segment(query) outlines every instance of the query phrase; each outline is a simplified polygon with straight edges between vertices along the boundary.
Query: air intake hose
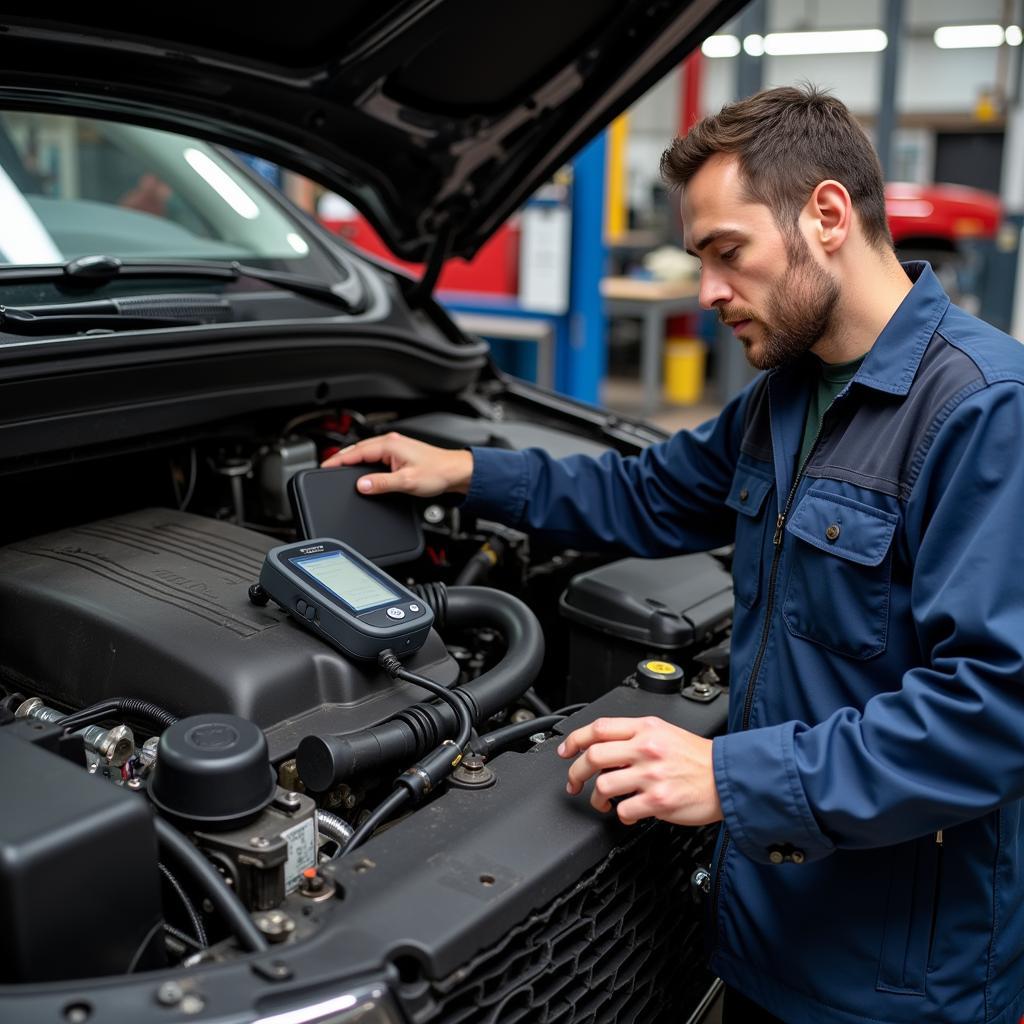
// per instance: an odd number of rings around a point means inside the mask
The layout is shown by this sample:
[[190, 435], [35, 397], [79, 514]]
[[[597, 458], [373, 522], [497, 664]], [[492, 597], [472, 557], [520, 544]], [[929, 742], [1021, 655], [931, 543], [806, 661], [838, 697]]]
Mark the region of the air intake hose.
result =
[[[300, 777], [310, 790], [321, 792], [349, 779], [404, 763], [411, 763], [459, 731], [454, 711], [445, 704], [424, 701], [405, 709], [389, 721], [347, 735], [313, 735], [303, 738], [297, 749], [297, 765]], [[541, 627], [531, 610], [516, 597], [486, 587], [454, 587], [447, 590], [447, 625], [455, 627], [486, 626], [495, 628], [505, 638], [506, 650], [502, 660], [493, 668], [451, 693], [465, 703], [477, 726], [521, 696], [531, 686], [543, 663], [544, 643]]]

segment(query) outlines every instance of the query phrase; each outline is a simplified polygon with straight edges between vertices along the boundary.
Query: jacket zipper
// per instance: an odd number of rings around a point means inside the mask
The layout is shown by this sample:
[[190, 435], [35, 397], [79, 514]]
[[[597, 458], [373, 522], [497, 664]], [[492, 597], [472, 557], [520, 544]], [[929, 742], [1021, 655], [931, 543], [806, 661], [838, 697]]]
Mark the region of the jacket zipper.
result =
[[926, 972], [931, 963], [937, 922], [938, 904], [942, 879], [942, 870], [944, 843], [944, 837], [943, 830], [939, 830], [935, 833], [936, 855], [936, 861], [934, 885], [932, 902], [931, 923], [929, 935], [927, 958], [925, 968]]
[[[773, 540], [774, 552], [770, 572], [766, 604], [766, 612], [761, 637], [745, 699], [740, 731], [748, 730], [758, 676], [766, 650], [774, 608], [778, 569], [781, 556], [784, 528], [800, 483], [822, 435], [825, 421], [838, 400], [846, 394], [846, 390], [836, 397], [825, 410], [811, 445], [797, 472], [782, 511], [777, 517]], [[723, 865], [731, 842], [729, 831], [723, 828], [723, 838], [715, 868], [715, 877], [710, 919], [717, 924]]]

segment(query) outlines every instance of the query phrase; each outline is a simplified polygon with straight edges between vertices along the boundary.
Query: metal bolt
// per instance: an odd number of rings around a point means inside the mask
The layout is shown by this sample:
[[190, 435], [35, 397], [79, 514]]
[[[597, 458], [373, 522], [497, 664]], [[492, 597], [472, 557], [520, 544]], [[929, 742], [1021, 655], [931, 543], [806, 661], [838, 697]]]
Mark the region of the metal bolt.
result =
[[88, 1004], [82, 1003], [76, 1003], [65, 1008], [64, 1015], [66, 1020], [71, 1024], [83, 1024], [88, 1020], [91, 1015], [92, 1009]]
[[133, 732], [125, 725], [118, 725], [106, 732], [97, 728], [99, 735], [89, 736], [95, 727], [91, 727], [83, 732], [86, 743], [98, 750], [111, 765], [119, 767], [126, 763], [134, 753], [135, 748]]
[[170, 981], [161, 984], [157, 990], [156, 995], [157, 1000], [161, 1005], [168, 1006], [175, 1006], [179, 1004], [184, 996], [184, 991], [178, 982]]
[[292, 918], [280, 910], [276, 910], [271, 912], [258, 915], [254, 920], [257, 927], [264, 936], [272, 943], [283, 942], [295, 931], [296, 925]]
[[142, 780], [137, 778], [133, 778], [128, 780], [126, 784], [128, 788], [137, 791], [142, 788]]
[[265, 837], [259, 836], [252, 836], [249, 841], [250, 845], [256, 848], [265, 849], [271, 845], [270, 840]]
[[444, 521], [445, 515], [444, 509], [439, 505], [433, 504], [428, 506], [423, 513], [423, 518], [428, 524], [437, 525]]
[[295, 809], [299, 807], [301, 803], [301, 797], [297, 792], [287, 791], [280, 796], [280, 802], [286, 809]]
[[529, 741], [534, 744], [538, 744], [544, 741], [546, 736], [545, 732], [539, 732], [529, 735]]
[[52, 709], [48, 709], [39, 697], [26, 699], [15, 711], [16, 718], [24, 718], [28, 717], [37, 718], [44, 721], [51, 721], [56, 720], [51, 716], [56, 716], [57, 721], [64, 717]]
[[180, 1009], [187, 1014], [196, 1014], [200, 1012], [204, 1009], [205, 1003], [201, 996], [194, 994], [188, 994], [181, 1000]]
[[154, 736], [145, 741], [139, 751], [141, 760], [145, 767], [150, 767], [156, 762], [159, 741], [159, 737]]

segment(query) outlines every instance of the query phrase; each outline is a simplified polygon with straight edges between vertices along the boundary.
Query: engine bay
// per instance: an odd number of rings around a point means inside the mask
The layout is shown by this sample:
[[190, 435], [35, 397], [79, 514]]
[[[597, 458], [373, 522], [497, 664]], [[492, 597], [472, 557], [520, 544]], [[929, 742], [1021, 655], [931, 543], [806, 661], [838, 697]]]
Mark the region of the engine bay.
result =
[[[32, 776], [0, 801], [0, 813], [26, 823], [3, 840], [9, 864], [0, 885], [9, 897], [5, 982], [16, 984], [221, 964], [311, 938], [347, 913], [338, 864], [373, 832], [400, 770], [415, 771], [451, 744], [455, 719], [435, 688], [459, 695], [472, 721], [471, 737], [442, 776], [428, 775], [396, 820], [412, 818], [494, 784], [496, 764], [542, 747], [612, 691], [674, 701], [671, 713], [693, 713], [708, 736], [724, 726], [732, 584], [725, 556], [693, 555], [648, 562], [550, 547], [504, 525], [469, 519], [451, 500], [412, 502], [424, 539], [420, 554], [387, 570], [432, 607], [436, 627], [399, 673], [378, 662], [348, 658], [301, 627], [277, 606], [253, 604], [249, 593], [270, 548], [301, 538], [288, 497], [288, 481], [346, 443], [392, 428], [441, 445], [543, 446], [558, 454], [602, 452], [608, 439], [539, 420], [472, 417], [465, 406], [449, 411], [308, 410], [270, 431], [261, 423], [221, 425], [202, 436], [120, 448], [88, 463], [19, 469], [25, 503], [6, 518], [0, 558], [0, 752], [8, 779]], [[117, 940], [98, 944], [89, 938], [99, 906], [124, 906]], [[62, 912], [38, 914], [40, 877], [49, 878], [59, 863], [65, 897]], [[669, 660], [676, 671], [667, 681], [633, 670], [644, 659]], [[114, 876], [108, 869], [112, 836], [134, 851]], [[73, 505], [65, 498], [76, 475], [92, 480]]]

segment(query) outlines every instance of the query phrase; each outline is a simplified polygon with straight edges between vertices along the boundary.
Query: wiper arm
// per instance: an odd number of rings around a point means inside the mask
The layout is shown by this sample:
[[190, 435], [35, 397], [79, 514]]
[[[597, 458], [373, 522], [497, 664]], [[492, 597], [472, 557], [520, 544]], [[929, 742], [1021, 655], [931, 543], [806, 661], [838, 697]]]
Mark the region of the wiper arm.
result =
[[359, 313], [363, 307], [362, 287], [354, 275], [333, 284], [301, 275], [252, 267], [239, 262], [195, 261], [137, 261], [125, 262], [115, 257], [104, 255], [92, 255], [78, 258], [58, 266], [0, 268], [0, 283], [7, 279], [26, 280], [52, 280], [67, 277], [79, 286], [87, 287], [94, 282], [97, 287], [114, 278], [202, 277], [225, 280], [253, 279], [337, 306], [350, 313]]
[[145, 330], [172, 327], [195, 326], [204, 321], [193, 318], [143, 315], [118, 313], [111, 302], [109, 312], [81, 310], [77, 307], [101, 306], [109, 303], [73, 303], [52, 307], [41, 307], [31, 310], [0, 305], [0, 333], [30, 336], [53, 336], [93, 330], [114, 331]]

